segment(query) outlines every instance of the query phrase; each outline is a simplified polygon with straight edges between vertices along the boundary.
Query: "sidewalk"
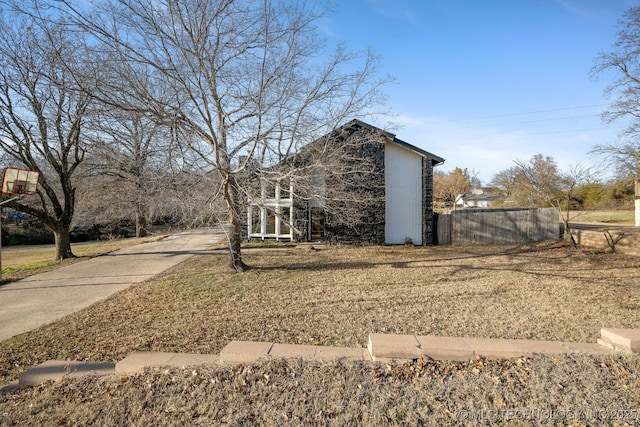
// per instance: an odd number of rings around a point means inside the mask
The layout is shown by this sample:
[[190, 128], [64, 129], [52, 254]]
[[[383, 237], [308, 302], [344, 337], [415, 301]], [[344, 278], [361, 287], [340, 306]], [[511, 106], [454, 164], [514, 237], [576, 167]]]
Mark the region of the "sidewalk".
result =
[[223, 237], [223, 231], [219, 228], [193, 230], [170, 236], [160, 241], [138, 245], [30, 277], [26, 279], [0, 286], [0, 341], [37, 328], [86, 307], [136, 283], [146, 280], [178, 264], [193, 255], [204, 253], [214, 243]]

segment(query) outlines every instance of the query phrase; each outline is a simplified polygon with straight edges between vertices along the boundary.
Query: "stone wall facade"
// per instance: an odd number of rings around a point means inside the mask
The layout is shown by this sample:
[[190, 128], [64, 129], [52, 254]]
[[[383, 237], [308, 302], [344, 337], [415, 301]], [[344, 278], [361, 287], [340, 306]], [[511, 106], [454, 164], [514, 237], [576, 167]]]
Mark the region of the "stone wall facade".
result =
[[[368, 159], [371, 169], [370, 173], [355, 174], [350, 182], [341, 184], [333, 182], [326, 185], [344, 185], [340, 193], [352, 195], [352, 200], [342, 201], [328, 200], [326, 228], [326, 239], [331, 242], [353, 244], [385, 244], [385, 176], [384, 153], [384, 142], [380, 140], [374, 140], [357, 144], [357, 150], [352, 153], [354, 159]], [[341, 204], [351, 204], [351, 211], [359, 210], [359, 215], [352, 212], [351, 223], [341, 218], [339, 212], [346, 211], [346, 206], [338, 206]]]
[[[287, 167], [306, 172], [307, 176], [296, 175], [293, 179], [293, 197], [292, 222], [295, 241], [323, 240], [332, 243], [355, 244], [385, 244], [385, 215], [386, 211], [385, 184], [385, 146], [396, 139], [393, 135], [360, 122], [355, 121], [310, 144], [301, 150]], [[433, 212], [433, 157], [415, 152], [422, 158], [422, 245], [435, 244], [435, 216]], [[311, 211], [323, 214], [324, 226], [322, 236], [311, 236]], [[323, 180], [323, 195], [319, 197], [314, 178], [320, 169]], [[410, 145], [399, 140], [400, 145], [410, 149]]]
[[[341, 165], [334, 164], [326, 166], [325, 184], [326, 196], [320, 204], [325, 213], [324, 234], [323, 240], [333, 243], [356, 244], [384, 244], [385, 216], [384, 140], [380, 134], [372, 133], [373, 138], [363, 138], [363, 130], [355, 128], [337, 136], [332, 142], [336, 150], [342, 150], [339, 156]], [[318, 202], [296, 197], [294, 207], [294, 221], [297, 239], [304, 241], [309, 240], [309, 208]], [[354, 171], [347, 174], [343, 173], [350, 170]], [[338, 174], [332, 168], [339, 169]]]
[[435, 227], [435, 216], [433, 212], [433, 165], [430, 159], [423, 157], [422, 160], [422, 245], [434, 245], [436, 242]]

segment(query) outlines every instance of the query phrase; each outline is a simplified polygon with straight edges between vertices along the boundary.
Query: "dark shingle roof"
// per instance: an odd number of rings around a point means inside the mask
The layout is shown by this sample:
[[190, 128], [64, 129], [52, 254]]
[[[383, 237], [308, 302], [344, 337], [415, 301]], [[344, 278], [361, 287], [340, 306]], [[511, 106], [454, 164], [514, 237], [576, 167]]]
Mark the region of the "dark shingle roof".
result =
[[391, 140], [395, 143], [403, 147], [415, 152], [420, 155], [431, 160], [433, 166], [439, 165], [444, 163], [445, 159], [439, 156], [415, 146], [397, 138], [396, 138], [395, 134], [389, 132], [366, 123], [356, 119], [355, 119], [344, 125], [344, 127], [348, 127], [354, 125], [381, 132]]

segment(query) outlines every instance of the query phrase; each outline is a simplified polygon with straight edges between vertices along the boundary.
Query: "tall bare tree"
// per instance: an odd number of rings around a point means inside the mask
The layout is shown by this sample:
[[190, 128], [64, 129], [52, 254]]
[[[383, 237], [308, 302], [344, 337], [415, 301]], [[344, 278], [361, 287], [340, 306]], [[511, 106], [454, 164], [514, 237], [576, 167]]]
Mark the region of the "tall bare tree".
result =
[[117, 200], [126, 206], [125, 212], [134, 214], [136, 227], [136, 237], [143, 237], [147, 235], [147, 224], [152, 202], [160, 191], [159, 187], [166, 176], [159, 168], [171, 146], [171, 140], [168, 129], [140, 114], [118, 110], [110, 110], [100, 115], [97, 138], [93, 145], [90, 172], [108, 176], [115, 184], [111, 190], [112, 194], [101, 195], [101, 199], [109, 204]]
[[590, 170], [578, 164], [570, 167], [568, 171], [563, 171], [559, 169], [554, 159], [538, 153], [527, 162], [519, 160], [514, 161], [517, 171], [517, 179], [520, 185], [524, 187], [530, 192], [532, 201], [537, 206], [550, 206], [556, 209], [564, 224], [565, 230], [565, 235], [568, 235], [572, 245], [575, 249], [580, 250], [579, 246], [571, 233], [570, 222], [572, 218], [570, 213], [572, 201], [576, 187], [587, 182], [590, 177]]
[[[148, 113], [180, 130], [188, 141], [194, 141], [192, 148], [202, 155], [219, 175], [220, 188], [211, 190], [225, 200], [231, 266], [238, 272], [247, 268], [241, 257], [242, 219], [245, 201], [236, 176], [250, 165], [270, 166], [350, 118], [370, 110], [380, 98], [379, 90], [387, 77], [377, 78], [378, 63], [372, 52], [352, 53], [340, 45], [330, 50], [319, 34], [317, 25], [330, 9], [322, 2], [263, 0], [107, 0], [94, 2], [96, 7], [88, 12], [71, 0], [52, 1], [50, 5], [90, 31], [111, 59], [107, 64], [115, 79], [100, 85], [102, 100], [126, 109]], [[166, 90], [156, 91], [159, 84]]]
[[626, 177], [640, 179], [640, 135], [636, 135], [632, 132], [626, 132], [623, 138], [625, 142], [617, 142], [601, 144], [594, 146], [591, 152], [595, 154], [599, 154], [604, 156], [607, 165], [615, 171], [617, 176], [622, 179]]
[[0, 146], [15, 165], [40, 172], [40, 184], [36, 199], [22, 199], [9, 203], [10, 207], [34, 216], [44, 223], [54, 234], [56, 246], [56, 259], [72, 258], [69, 233], [75, 207], [76, 189], [73, 177], [78, 167], [84, 159], [83, 133], [91, 99], [79, 89], [70, 66], [82, 51], [78, 34], [68, 34], [68, 28], [61, 22], [46, 22], [34, 20], [22, 15], [4, 11], [0, 25]]
[[591, 73], [593, 78], [604, 76], [612, 79], [605, 89], [605, 94], [615, 98], [603, 116], [603, 120], [610, 123], [622, 119], [629, 119], [627, 126], [620, 136], [620, 141], [601, 144], [594, 147], [594, 152], [608, 157], [619, 173], [624, 176], [633, 176], [637, 179], [640, 177], [640, 30], [640, 6], [634, 6], [625, 11], [618, 23], [617, 39], [610, 52], [601, 52], [595, 59]]

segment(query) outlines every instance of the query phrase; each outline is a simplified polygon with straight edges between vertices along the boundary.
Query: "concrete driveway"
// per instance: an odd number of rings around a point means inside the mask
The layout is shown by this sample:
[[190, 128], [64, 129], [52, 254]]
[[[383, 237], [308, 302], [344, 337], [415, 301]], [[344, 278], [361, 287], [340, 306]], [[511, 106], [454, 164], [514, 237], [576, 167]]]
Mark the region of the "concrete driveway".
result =
[[193, 255], [204, 253], [224, 235], [221, 228], [193, 230], [170, 236], [160, 241], [138, 245], [30, 277], [20, 281], [0, 286], [0, 341], [37, 328], [106, 298], [114, 293], [150, 278], [178, 264]]

